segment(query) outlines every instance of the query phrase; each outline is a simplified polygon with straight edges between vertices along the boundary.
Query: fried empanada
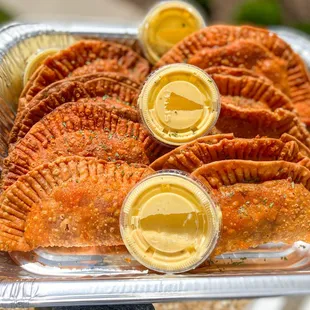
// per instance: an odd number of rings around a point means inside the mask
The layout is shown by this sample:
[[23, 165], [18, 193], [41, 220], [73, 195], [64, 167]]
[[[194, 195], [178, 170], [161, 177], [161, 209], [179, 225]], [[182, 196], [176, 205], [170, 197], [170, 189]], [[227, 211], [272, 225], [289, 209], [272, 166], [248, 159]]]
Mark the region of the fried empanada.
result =
[[168, 51], [154, 67], [157, 68], [167, 64], [183, 62], [187, 62], [189, 58], [205, 48], [209, 48], [223, 46], [232, 43], [233, 41], [242, 39], [252, 41], [261, 44], [276, 56], [285, 60], [288, 64], [287, 74], [288, 78], [289, 96], [292, 100], [295, 107], [303, 122], [310, 126], [310, 79], [306, 67], [303, 62], [297, 54], [293, 52], [292, 48], [285, 42], [275, 34], [267, 30], [249, 26], [231, 26], [220, 25], [207, 27], [187, 37]]
[[25, 174], [39, 165], [51, 162], [62, 156], [90, 156], [109, 161], [121, 160], [131, 163], [149, 164], [167, 151], [164, 146], [154, 141], [142, 124], [138, 123], [138, 112], [132, 108], [112, 99], [95, 98], [97, 99], [83, 99], [77, 102], [62, 105], [46, 116], [32, 127], [25, 137], [18, 141], [4, 161], [3, 180], [3, 188], [5, 189], [13, 184], [20, 176]]
[[289, 95], [289, 91], [287, 71], [287, 61], [277, 57], [263, 46], [253, 42], [245, 40], [237, 40], [228, 45], [216, 48], [207, 48], [203, 49], [188, 59], [188, 63], [199, 67], [203, 69], [213, 66], [224, 66], [242, 68], [246, 68], [266, 77], [273, 82], [275, 86], [283, 91], [284, 93]]
[[229, 160], [205, 165], [194, 171], [192, 175], [198, 178], [209, 190], [215, 202], [222, 209], [222, 228], [220, 238], [213, 255], [248, 249], [269, 242], [282, 242], [290, 244], [297, 241], [310, 242], [310, 171], [298, 164], [282, 161], [260, 162], [236, 160]]
[[39, 121], [42, 117], [50, 112], [60, 105], [69, 102], [76, 101], [82, 98], [89, 98], [101, 96], [110, 96], [122, 100], [128, 105], [134, 106], [136, 103], [136, 98], [138, 94], [138, 89], [139, 85], [127, 77], [116, 73], [100, 73], [96, 74], [72, 78], [54, 83], [50, 85], [40, 92], [30, 101], [21, 114], [17, 116], [16, 120], [10, 135], [10, 143], [14, 143], [28, 132], [32, 125]]
[[71, 77], [77, 76], [81, 76], [90, 74], [94, 74], [100, 72], [117, 72], [126, 75], [130, 76], [130, 72], [129, 72], [128, 68], [124, 67], [119, 63], [117, 59], [97, 59], [90, 63], [76, 69], [72, 72]]
[[[91, 64], [99, 59], [108, 60], [115, 60], [118, 64], [118, 68], [127, 69], [130, 75], [139, 82], [143, 82], [150, 70], [150, 66], [146, 59], [145, 59], [127, 46], [108, 41], [96, 40], [83, 40], [76, 43], [52, 56], [48, 57], [32, 76], [22, 92], [19, 104], [24, 106], [39, 92], [47, 86], [55, 82], [68, 77], [78, 68]], [[114, 71], [113, 65], [110, 70]]]
[[215, 143], [210, 143], [210, 136], [206, 136], [188, 144], [179, 147], [166, 154], [159, 158], [149, 166], [155, 170], [168, 169], [176, 169], [188, 172], [192, 172], [203, 165], [213, 162], [234, 159], [258, 161], [265, 161], [284, 160], [290, 162], [298, 162], [304, 159], [305, 155], [300, 151], [299, 146], [295, 141], [284, 142], [279, 139], [265, 138], [260, 138], [246, 139], [230, 137], [227, 138], [224, 136]]
[[248, 76], [238, 77], [219, 74], [213, 74], [212, 76], [218, 87], [221, 97], [221, 113], [212, 133], [229, 133], [233, 132], [236, 137], [247, 138], [252, 138], [257, 135], [275, 138], [279, 138], [283, 133], [287, 133], [295, 137], [307, 146], [310, 146], [310, 136], [304, 124], [298, 118], [294, 111], [294, 107], [288, 97], [276, 88], [260, 79]]
[[303, 156], [306, 156], [310, 158], [310, 149], [304, 144], [301, 141], [294, 137], [286, 133], [284, 133], [283, 135], [282, 133], [280, 140], [284, 142], [288, 142], [293, 141], [297, 143], [300, 151]]
[[[241, 76], [241, 77], [219, 74], [211, 74], [212, 77], [216, 83], [220, 93], [223, 96], [231, 96], [252, 99], [257, 102], [264, 103], [268, 107], [273, 110], [277, 108], [283, 108], [291, 111], [295, 110], [291, 100], [282, 92], [271, 84], [267, 83], [263, 80], [258, 78], [247, 76]], [[255, 104], [252, 105], [255, 107]]]
[[309, 147], [310, 145], [310, 135], [305, 126], [294, 113], [281, 108], [271, 111], [267, 109], [252, 109], [242, 108], [234, 103], [228, 104], [223, 101], [221, 108], [220, 116], [212, 133], [228, 133], [233, 132], [236, 137], [247, 138], [252, 138], [258, 135], [261, 136], [266, 136], [272, 138], [279, 138], [282, 134], [287, 133], [293, 136]]
[[216, 74], [217, 74], [240, 77], [247, 76], [261, 79], [266, 83], [272, 84], [272, 83], [268, 78], [248, 69], [237, 67], [239, 68], [224, 66], [213, 66], [205, 69], [206, 72], [211, 75]]
[[93, 158], [85, 158], [72, 156], [59, 159], [49, 164], [41, 165], [23, 176], [2, 194], [0, 198], [0, 251], [28, 251], [40, 247], [50, 247], [57, 246], [61, 247], [86, 246], [118, 246], [123, 244], [119, 229], [119, 221], [120, 209], [124, 198], [135, 184], [146, 176], [153, 173], [152, 169], [146, 166], [122, 162], [110, 163]]
[[289, 142], [293, 141], [297, 143], [299, 147], [300, 152], [303, 156], [303, 158], [300, 162], [299, 160], [299, 164], [304, 166], [310, 170], [310, 149], [305, 145], [299, 141], [299, 140], [292, 136], [287, 134], [283, 134], [280, 139], [284, 142]]

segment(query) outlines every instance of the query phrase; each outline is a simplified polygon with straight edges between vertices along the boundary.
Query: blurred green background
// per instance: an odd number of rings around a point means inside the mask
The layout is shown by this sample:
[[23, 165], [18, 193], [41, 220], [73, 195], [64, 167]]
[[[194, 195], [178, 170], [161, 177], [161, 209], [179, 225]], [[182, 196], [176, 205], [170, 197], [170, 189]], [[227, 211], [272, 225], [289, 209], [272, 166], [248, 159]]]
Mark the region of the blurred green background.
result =
[[11, 14], [6, 10], [0, 7], [0, 23], [4, 23], [9, 22], [11, 21], [13, 17], [12, 14]]
[[[141, 20], [147, 11], [156, 1], [152, 0], [62, 0], [0, 0], [0, 23], [16, 20], [31, 22], [50, 20], [66, 20], [70, 18], [74, 20], [81, 20], [86, 21], [90, 20], [126, 23], [137, 22]], [[204, 11], [210, 23], [248, 24], [264, 26], [275, 25], [286, 25], [310, 33], [310, 0], [189, 0], [192, 2], [196, 2]]]
[[229, 12], [225, 15], [224, 22], [235, 24], [248, 24], [261, 26], [278, 25], [290, 26], [291, 27], [296, 28], [310, 34], [310, 0], [291, 0], [287, 1], [283, 0], [243, 0], [239, 1], [219, 0], [196, 0], [206, 11], [211, 21], [214, 19], [214, 11], [223, 9], [223, 5], [227, 5], [229, 8]]

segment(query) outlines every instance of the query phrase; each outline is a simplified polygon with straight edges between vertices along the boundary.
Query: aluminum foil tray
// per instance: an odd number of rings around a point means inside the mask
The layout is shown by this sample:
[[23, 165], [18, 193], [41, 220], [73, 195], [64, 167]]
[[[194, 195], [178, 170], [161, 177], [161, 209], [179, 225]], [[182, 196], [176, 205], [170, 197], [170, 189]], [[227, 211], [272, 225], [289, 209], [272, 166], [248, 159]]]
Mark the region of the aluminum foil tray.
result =
[[[28, 253], [0, 253], [0, 306], [15, 307], [25, 307], [130, 303], [139, 303], [199, 299], [254, 297], [305, 294], [310, 294], [310, 245], [297, 241], [292, 247], [282, 244], [267, 244], [256, 249], [235, 253], [229, 253], [218, 257], [192, 272], [180, 275], [162, 275], [151, 273], [134, 260], [122, 248], [110, 255], [100, 255], [100, 249], [91, 248], [67, 252], [63, 249], [41, 249]], [[8, 135], [14, 120], [17, 100], [22, 88], [22, 76], [27, 58], [39, 49], [51, 47], [65, 47], [83, 37], [99, 37], [120, 42], [128, 45], [140, 52], [140, 48], [136, 39], [137, 28], [111, 27], [103, 25], [76, 24], [66, 25], [57, 24], [49, 25], [38, 25], [12, 24], [0, 29], [0, 172], [2, 160], [6, 156]], [[307, 36], [285, 28], [273, 28], [275, 32], [288, 41], [310, 67], [310, 41]]]

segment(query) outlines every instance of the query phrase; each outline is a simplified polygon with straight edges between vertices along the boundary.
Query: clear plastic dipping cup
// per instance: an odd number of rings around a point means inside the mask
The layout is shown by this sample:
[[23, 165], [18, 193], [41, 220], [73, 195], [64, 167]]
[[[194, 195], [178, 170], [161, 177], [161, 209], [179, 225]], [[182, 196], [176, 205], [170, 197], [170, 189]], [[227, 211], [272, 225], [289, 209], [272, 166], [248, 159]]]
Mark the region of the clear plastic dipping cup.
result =
[[37, 52], [27, 59], [26, 66], [24, 71], [23, 80], [24, 86], [25, 86], [32, 75], [44, 61], [47, 57], [51, 56], [59, 52], [59, 49], [55, 48], [48, 48], [50, 49], [38, 50]]
[[160, 2], [149, 11], [139, 28], [139, 38], [145, 54], [151, 63], [156, 63], [160, 58], [164, 54], [177, 43], [190, 34], [206, 26], [204, 19], [197, 9], [189, 3], [182, 1], [163, 1], [165, 2]]
[[187, 174], [176, 170], [163, 170], [144, 179], [133, 188], [124, 201], [120, 217], [120, 227], [122, 238], [128, 250], [136, 260], [149, 269], [163, 273], [182, 273], [195, 268], [205, 261], [212, 252], [218, 240], [221, 224], [221, 212], [210, 197], [205, 188], [197, 181]]
[[178, 146], [192, 141], [207, 134], [214, 126], [220, 114], [220, 97], [218, 89], [212, 78], [204, 71], [198, 67], [182, 63], [178, 63], [161, 67], [150, 75], [147, 79], [140, 93], [138, 100], [138, 106], [142, 121], [153, 137], [160, 142], [168, 146]]

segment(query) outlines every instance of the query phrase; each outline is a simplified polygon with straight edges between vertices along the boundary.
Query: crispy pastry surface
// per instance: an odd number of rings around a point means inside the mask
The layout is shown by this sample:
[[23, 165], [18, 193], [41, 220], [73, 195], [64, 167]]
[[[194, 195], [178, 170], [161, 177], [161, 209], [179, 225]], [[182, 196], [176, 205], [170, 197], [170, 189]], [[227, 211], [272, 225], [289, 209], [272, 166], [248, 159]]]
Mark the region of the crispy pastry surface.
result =
[[292, 243], [298, 240], [310, 242], [310, 210], [309, 206], [310, 200], [310, 170], [297, 164], [281, 161], [262, 162], [230, 160], [205, 165], [194, 171], [193, 175], [199, 178], [210, 191], [212, 196], [222, 211], [222, 229], [220, 238], [213, 255], [246, 249], [270, 242], [279, 242]]
[[294, 113], [280, 108], [273, 111], [270, 111], [266, 109], [245, 109], [233, 104], [228, 104], [222, 103], [220, 116], [212, 133], [228, 133], [233, 132], [236, 137], [247, 138], [252, 138], [258, 136], [266, 136], [272, 138], [280, 138], [282, 134], [287, 133], [290, 135], [295, 137], [308, 147], [310, 146], [310, 136], [305, 126]]
[[122, 66], [121, 63], [119, 63], [117, 59], [97, 59], [90, 63], [76, 69], [72, 72], [71, 77], [77, 76], [81, 76], [90, 74], [94, 74], [100, 72], [118, 72], [125, 75], [130, 76], [131, 76], [130, 72], [127, 67]]
[[30, 101], [28, 105], [17, 117], [10, 136], [10, 143], [15, 143], [18, 139], [22, 138], [37, 121], [60, 105], [69, 102], [76, 101], [82, 98], [89, 98], [101, 96], [111, 96], [121, 100], [127, 104], [133, 106], [136, 104], [136, 98], [138, 94], [138, 84], [127, 77], [116, 73], [98, 73], [89, 75], [63, 80], [50, 85], [40, 92]]
[[25, 174], [39, 165], [51, 162], [62, 156], [69, 156], [76, 155], [88, 157], [90, 156], [109, 161], [123, 160], [129, 163], [135, 163], [148, 164], [166, 152], [166, 148], [154, 141], [143, 126], [138, 121], [138, 111], [112, 98], [102, 99], [101, 97], [93, 99], [83, 99], [77, 102], [69, 103], [60, 106], [33, 126], [23, 139], [19, 140], [4, 161], [3, 184], [4, 189], [13, 184], [20, 176]]
[[284, 142], [279, 139], [265, 138], [242, 139], [233, 137], [229, 138], [224, 137], [215, 143], [210, 143], [209, 141], [211, 136], [207, 136], [205, 137], [186, 145], [177, 148], [159, 158], [149, 166], [155, 170], [168, 169], [176, 169], [191, 172], [204, 165], [212, 162], [236, 159], [242, 160], [265, 161], [284, 160], [290, 162], [299, 162], [305, 158], [297, 143], [293, 141]]
[[310, 136], [304, 124], [302, 123], [294, 112], [294, 107], [290, 99], [279, 90], [263, 80], [248, 76], [239, 77], [220, 74], [213, 74], [212, 76], [218, 87], [221, 97], [221, 112], [213, 133], [229, 133], [233, 132], [236, 137], [247, 138], [252, 138], [257, 135], [278, 138], [284, 133], [288, 133], [298, 139], [307, 146], [310, 147]]
[[287, 61], [277, 57], [263, 46], [253, 42], [245, 40], [237, 40], [228, 45], [216, 48], [206, 48], [196, 53], [196, 54], [189, 58], [188, 63], [199, 67], [203, 69], [213, 66], [226, 66], [236, 68], [243, 68], [248, 69], [266, 77], [273, 82], [275, 86], [283, 91], [284, 93], [289, 95], [289, 91], [287, 71]]
[[5, 191], [0, 198], [0, 250], [9, 251], [29, 251], [38, 247], [62, 246], [66, 247], [79, 246], [118, 246], [123, 244], [119, 230], [119, 219], [120, 209], [124, 198], [131, 188], [140, 180], [154, 171], [150, 167], [122, 162], [109, 163], [93, 158], [85, 158], [72, 156], [59, 159], [49, 164], [41, 165], [20, 178], [17, 182]]
[[212, 74], [212, 77], [216, 83], [218, 87], [220, 94], [224, 96], [228, 96], [241, 97], [255, 100], [255, 101], [263, 103], [272, 110], [274, 110], [277, 108], [283, 108], [293, 112], [294, 107], [289, 97], [269, 83], [267, 83], [263, 80], [258, 78], [247, 76], [239, 76], [241, 77], [219, 74]]
[[217, 74], [240, 77], [247, 76], [262, 79], [266, 83], [272, 84], [271, 80], [270, 80], [266, 77], [251, 70], [243, 68], [238, 67], [220, 66], [213, 66], [205, 69], [206, 72], [211, 75], [216, 74]]
[[301, 152], [304, 156], [306, 156], [310, 157], [310, 149], [304, 144], [301, 141], [294, 137], [286, 133], [285, 133], [280, 137], [281, 141], [286, 142], [288, 142], [293, 141], [297, 143]]
[[142, 57], [127, 46], [108, 41], [94, 40], [83, 40], [76, 43], [52, 56], [48, 57], [32, 76], [22, 92], [21, 96], [27, 103], [40, 91], [52, 83], [68, 77], [73, 72], [78, 68], [91, 64], [99, 59], [108, 60], [115, 60], [118, 64], [118, 68], [126, 68], [128, 71], [137, 81], [142, 82], [149, 72], [150, 66], [146, 59]]
[[187, 62], [189, 58], [205, 48], [211, 48], [217, 46], [223, 46], [241, 39], [252, 41], [261, 44], [276, 56], [285, 60], [288, 64], [287, 70], [288, 76], [289, 95], [293, 102], [295, 107], [303, 122], [310, 125], [310, 79], [306, 67], [303, 62], [297, 54], [293, 52], [292, 48], [285, 42], [275, 34], [267, 30], [249, 26], [235, 26], [218, 25], [207, 27], [189, 36], [177, 44], [162, 57], [155, 67], [156, 68], [170, 63]]

